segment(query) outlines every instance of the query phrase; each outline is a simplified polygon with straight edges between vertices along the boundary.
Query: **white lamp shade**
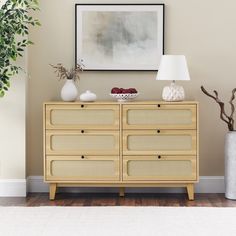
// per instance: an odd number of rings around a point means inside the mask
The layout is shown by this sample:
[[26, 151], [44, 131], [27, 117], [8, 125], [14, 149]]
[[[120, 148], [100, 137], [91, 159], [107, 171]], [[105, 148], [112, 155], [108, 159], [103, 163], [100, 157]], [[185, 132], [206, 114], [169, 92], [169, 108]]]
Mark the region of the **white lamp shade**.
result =
[[159, 68], [156, 79], [159, 80], [173, 80], [171, 81], [180, 80], [190, 80], [190, 78], [187, 64], [186, 59], [184, 55], [163, 55], [161, 59], [160, 65]]

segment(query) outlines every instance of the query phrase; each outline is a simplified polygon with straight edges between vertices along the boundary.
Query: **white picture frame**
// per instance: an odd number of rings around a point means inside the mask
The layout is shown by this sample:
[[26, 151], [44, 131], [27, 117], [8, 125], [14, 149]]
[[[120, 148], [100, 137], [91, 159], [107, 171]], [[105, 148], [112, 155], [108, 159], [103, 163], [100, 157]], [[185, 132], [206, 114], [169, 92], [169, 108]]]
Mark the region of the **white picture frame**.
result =
[[76, 18], [75, 27], [75, 62], [84, 64], [85, 70], [120, 71], [157, 71], [159, 66], [161, 56], [164, 54], [164, 4], [88, 4], [75, 4], [75, 11]]

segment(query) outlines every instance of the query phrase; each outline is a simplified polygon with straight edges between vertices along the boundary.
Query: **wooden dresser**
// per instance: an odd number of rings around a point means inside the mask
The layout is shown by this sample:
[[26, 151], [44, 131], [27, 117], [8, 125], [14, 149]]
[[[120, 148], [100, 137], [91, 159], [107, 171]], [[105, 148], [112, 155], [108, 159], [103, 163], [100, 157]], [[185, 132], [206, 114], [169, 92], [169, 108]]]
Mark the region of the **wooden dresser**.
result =
[[44, 104], [44, 181], [50, 184], [50, 199], [54, 200], [57, 187], [75, 186], [112, 187], [120, 187], [120, 196], [124, 196], [124, 187], [186, 187], [189, 199], [194, 200], [194, 183], [198, 182], [199, 175], [198, 128], [198, 102], [174, 102], [144, 101], [142, 102], [127, 102], [123, 103], [109, 102], [84, 103], [78, 102], [74, 103], [50, 102]]

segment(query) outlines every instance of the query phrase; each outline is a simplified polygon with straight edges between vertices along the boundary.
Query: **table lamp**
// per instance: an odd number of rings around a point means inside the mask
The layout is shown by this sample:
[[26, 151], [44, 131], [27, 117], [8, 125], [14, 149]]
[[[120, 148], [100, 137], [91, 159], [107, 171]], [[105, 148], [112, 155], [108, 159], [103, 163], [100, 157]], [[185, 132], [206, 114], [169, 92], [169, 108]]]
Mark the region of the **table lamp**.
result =
[[162, 94], [162, 96], [163, 100], [168, 101], [181, 101], [185, 99], [184, 87], [175, 84], [175, 81], [180, 80], [190, 80], [189, 72], [188, 69], [186, 59], [184, 55], [163, 55], [162, 57], [157, 75], [156, 80], [170, 80], [173, 82], [168, 86], [164, 87]]

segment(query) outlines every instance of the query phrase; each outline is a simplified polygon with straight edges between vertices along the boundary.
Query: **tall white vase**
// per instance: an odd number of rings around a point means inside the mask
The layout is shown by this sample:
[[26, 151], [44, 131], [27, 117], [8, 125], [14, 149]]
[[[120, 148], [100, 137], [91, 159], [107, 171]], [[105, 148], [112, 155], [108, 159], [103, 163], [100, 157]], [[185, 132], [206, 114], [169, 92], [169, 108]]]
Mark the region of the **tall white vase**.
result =
[[226, 134], [225, 141], [225, 197], [229, 199], [233, 199], [236, 200], [236, 131], [231, 131]]
[[78, 96], [78, 91], [76, 86], [74, 80], [66, 80], [66, 81], [61, 91], [61, 96], [62, 100], [68, 102], [72, 102], [76, 100]]

